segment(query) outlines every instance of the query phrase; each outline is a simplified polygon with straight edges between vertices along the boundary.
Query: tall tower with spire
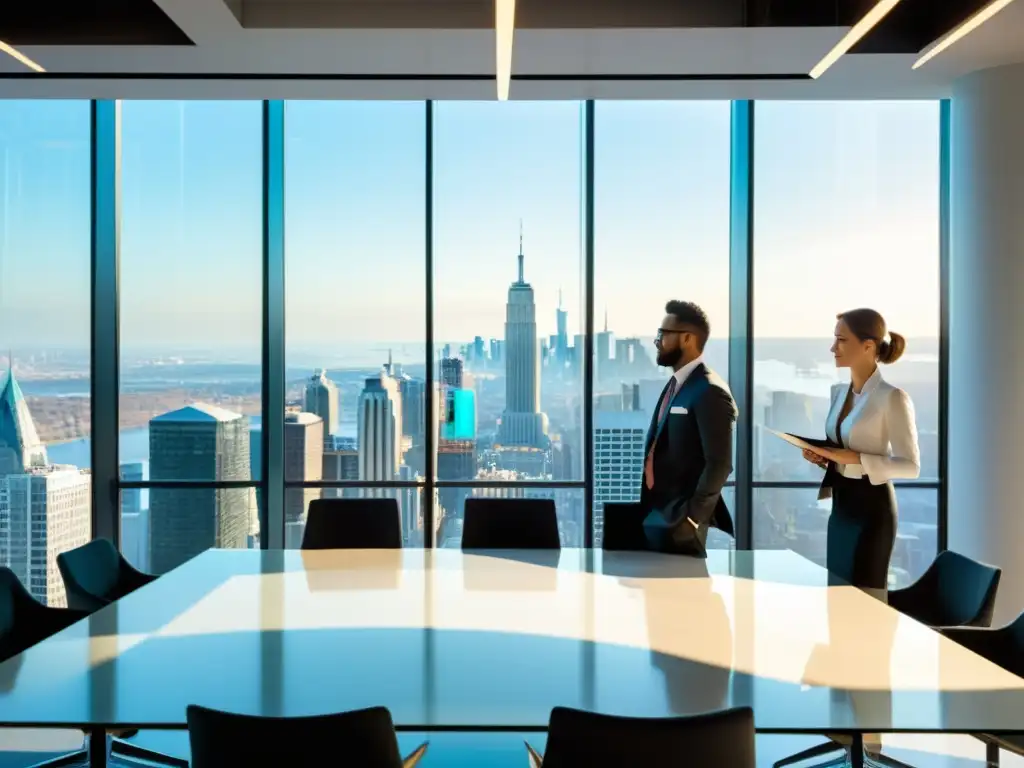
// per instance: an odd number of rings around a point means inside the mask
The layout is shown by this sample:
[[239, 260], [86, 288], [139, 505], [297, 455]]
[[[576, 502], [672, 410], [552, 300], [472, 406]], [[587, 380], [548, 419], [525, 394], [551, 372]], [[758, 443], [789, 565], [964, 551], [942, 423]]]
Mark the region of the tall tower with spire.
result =
[[598, 380], [607, 377], [610, 372], [611, 359], [610, 354], [613, 344], [613, 335], [608, 326], [608, 311], [606, 306], [604, 314], [604, 324], [603, 331], [595, 333], [595, 373]]
[[503, 445], [541, 447], [547, 435], [547, 417], [539, 411], [540, 397], [539, 358], [534, 291], [531, 285], [525, 281], [522, 225], [520, 221], [520, 246], [518, 256], [518, 280], [509, 286], [506, 310], [505, 337], [505, 367], [506, 399], [499, 440]]
[[13, 363], [9, 354], [8, 370], [3, 386], [0, 390], [0, 476], [11, 474], [21, 474], [33, 467], [45, 467], [48, 463], [46, 449], [40, 440], [26, 401], [13, 372]]
[[562, 307], [562, 291], [559, 287], [558, 298], [558, 306], [556, 310], [556, 348], [555, 352], [557, 361], [564, 364], [568, 361], [569, 353], [567, 329], [567, 322], [568, 312]]

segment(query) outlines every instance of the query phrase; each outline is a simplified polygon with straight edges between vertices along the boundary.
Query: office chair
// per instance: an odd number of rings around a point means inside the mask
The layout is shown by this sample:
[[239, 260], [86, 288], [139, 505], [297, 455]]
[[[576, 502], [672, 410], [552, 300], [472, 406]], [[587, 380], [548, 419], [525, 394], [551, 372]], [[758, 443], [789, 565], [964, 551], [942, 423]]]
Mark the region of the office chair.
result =
[[[65, 609], [45, 606], [29, 594], [10, 568], [0, 568], [0, 661], [5, 661], [90, 615], [88, 611], [70, 608]], [[187, 761], [173, 758], [115, 738], [110, 738], [110, 751], [116, 755], [139, 758], [164, 765], [187, 768]], [[56, 768], [63, 766], [79, 765], [88, 760], [88, 745], [84, 745], [82, 749], [39, 764], [38, 768]]]
[[465, 500], [462, 542], [462, 549], [560, 549], [560, 540], [555, 502], [550, 499], [512, 499], [471, 497]]
[[290, 768], [320, 768], [326, 764], [357, 765], [361, 768], [414, 768], [425, 753], [429, 742], [424, 742], [406, 758], [401, 758], [390, 713], [385, 707], [379, 707], [336, 714], [294, 718], [262, 717], [233, 714], [193, 705], [187, 708], [187, 722], [193, 768], [222, 768], [229, 765], [247, 765], [286, 766]]
[[390, 498], [376, 498], [354, 499], [337, 498], [333, 499], [318, 499], [310, 502], [301, 547], [305, 550], [340, 549], [400, 549], [403, 545], [399, 508], [397, 500]]
[[611, 716], [557, 707], [550, 714], [547, 745], [543, 757], [526, 742], [531, 768], [619, 768], [623, 766], [676, 766], [690, 768], [755, 768], [755, 734], [753, 713], [749, 706], [687, 717], [669, 718], [639, 718]]
[[95, 539], [87, 544], [57, 556], [57, 562], [65, 587], [69, 608], [92, 613], [154, 581], [158, 577], [136, 570], [121, 554], [108, 539]]
[[[942, 627], [940, 632], [995, 664], [1020, 677], [1024, 677], [1024, 612], [1011, 623], [999, 628], [975, 627]], [[1004, 749], [1019, 756], [1024, 756], [1024, 735], [1008, 735], [978, 734], [977, 737], [986, 744], [986, 761], [989, 766], [999, 766], [1000, 750]]]
[[940, 553], [921, 577], [907, 588], [888, 592], [888, 605], [930, 627], [989, 627], [991, 623], [1002, 569], [978, 562], [961, 554], [948, 550]]
[[643, 522], [648, 512], [638, 503], [612, 503], [604, 503], [603, 516], [602, 549], [612, 551], [647, 551], [649, 547], [643, 527]]

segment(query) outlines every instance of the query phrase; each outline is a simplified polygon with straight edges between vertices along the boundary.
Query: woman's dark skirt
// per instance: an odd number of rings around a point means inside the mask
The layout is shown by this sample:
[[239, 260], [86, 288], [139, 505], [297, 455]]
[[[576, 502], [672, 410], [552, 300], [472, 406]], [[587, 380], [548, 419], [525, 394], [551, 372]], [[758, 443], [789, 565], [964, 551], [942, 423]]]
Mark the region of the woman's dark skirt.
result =
[[892, 484], [872, 485], [866, 476], [860, 479], [850, 479], [836, 473], [832, 480], [832, 511], [827, 528], [827, 568], [829, 573], [850, 584], [864, 589], [883, 590], [887, 587], [888, 573], [897, 527], [897, 502]]

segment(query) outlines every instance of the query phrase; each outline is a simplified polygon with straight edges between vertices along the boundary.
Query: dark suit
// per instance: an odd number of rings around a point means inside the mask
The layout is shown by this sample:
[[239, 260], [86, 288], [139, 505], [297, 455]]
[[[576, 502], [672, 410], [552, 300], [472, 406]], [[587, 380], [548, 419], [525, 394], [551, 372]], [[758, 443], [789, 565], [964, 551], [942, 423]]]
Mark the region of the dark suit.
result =
[[[663, 391], [655, 410], [647, 436], [645, 458], [653, 447], [653, 487], [649, 489], [642, 483], [640, 504], [648, 513], [644, 521], [645, 534], [652, 549], [706, 557], [705, 545], [708, 527], [712, 525], [734, 536], [733, 522], [720, 493], [732, 470], [733, 438], [737, 409], [727, 383], [701, 363], [689, 375], [678, 389], [659, 422], [658, 417], [669, 385]], [[690, 520], [698, 524], [695, 529]]]

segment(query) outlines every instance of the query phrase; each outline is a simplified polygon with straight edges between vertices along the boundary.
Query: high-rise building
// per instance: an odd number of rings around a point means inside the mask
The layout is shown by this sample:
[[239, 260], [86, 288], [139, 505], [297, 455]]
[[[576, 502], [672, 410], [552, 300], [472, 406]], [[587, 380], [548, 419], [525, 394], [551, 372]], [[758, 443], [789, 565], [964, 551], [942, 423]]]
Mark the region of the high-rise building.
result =
[[556, 331], [554, 348], [558, 361], [563, 363], [567, 361], [568, 357], [568, 339], [567, 328], [568, 312], [562, 308], [562, 292], [559, 288], [558, 297], [558, 306], [556, 309]]
[[425, 383], [423, 379], [411, 377], [404, 374], [398, 379], [402, 405], [402, 423], [403, 435], [411, 438], [414, 445], [422, 443], [424, 438], [425, 414]]
[[[359, 454], [357, 442], [354, 438], [347, 438], [334, 436], [327, 446], [323, 456], [322, 478], [326, 481], [357, 481], [359, 477]], [[324, 488], [323, 498], [340, 498], [344, 496], [344, 489], [338, 488]]]
[[8, 371], [3, 388], [0, 392], [0, 476], [21, 473], [31, 467], [45, 467], [48, 463], [46, 449], [40, 440], [25, 399], [11, 367]]
[[606, 309], [604, 320], [604, 330], [595, 334], [595, 375], [599, 379], [606, 377], [610, 374], [611, 358], [611, 350], [613, 346], [614, 335], [608, 328], [608, 317]]
[[304, 402], [304, 411], [319, 416], [322, 421], [323, 436], [325, 441], [329, 436], [338, 433], [338, 415], [340, 407], [340, 397], [337, 387], [327, 376], [327, 371], [318, 368], [306, 384]]
[[547, 417], [539, 411], [540, 385], [536, 313], [533, 287], [524, 280], [524, 258], [521, 234], [518, 258], [518, 279], [509, 286], [506, 313], [505, 333], [506, 345], [505, 380], [506, 391], [505, 408], [502, 416], [500, 442], [504, 445], [542, 447], [547, 435]]
[[444, 386], [454, 388], [461, 388], [463, 385], [463, 362], [461, 359], [452, 357], [444, 357], [441, 362], [441, 381]]
[[364, 388], [360, 395], [358, 414], [359, 480], [393, 481], [401, 464], [401, 439], [402, 431], [401, 396], [397, 382], [383, 370], [380, 375], [366, 379]]
[[[318, 481], [322, 479], [324, 449], [323, 420], [316, 414], [304, 412], [286, 414], [284, 429], [285, 455], [284, 460], [285, 478], [289, 481]], [[320, 497], [320, 488], [286, 488], [285, 493], [285, 548], [296, 548], [300, 546], [310, 502]]]
[[503, 363], [504, 357], [504, 349], [505, 345], [504, 340], [498, 339], [490, 339], [490, 355], [492, 363], [497, 365]]
[[[121, 493], [121, 516], [120, 520], [121, 530], [120, 545], [122, 554], [135, 567], [145, 571], [149, 571], [149, 509], [142, 509], [142, 488], [122, 488]], [[144, 480], [144, 465], [140, 462], [120, 464], [120, 476], [122, 481], [131, 482], [140, 482]]]
[[651, 415], [646, 411], [599, 411], [594, 412], [594, 546], [598, 548], [602, 544], [604, 504], [608, 502], [634, 502], [639, 500], [645, 455], [645, 441]]
[[0, 477], [0, 564], [10, 568], [34, 597], [49, 606], [66, 607], [64, 584], [55, 561], [58, 555], [87, 543], [91, 537], [91, 473], [70, 465], [51, 465], [46, 467], [33, 466], [20, 473]]
[[[149, 424], [150, 446], [150, 477], [151, 481], [174, 480], [205, 481], [250, 481], [250, 444], [249, 421], [246, 416], [215, 406], [197, 403], [153, 418]], [[246, 548], [253, 533], [255, 510], [250, 508], [254, 497], [252, 488], [198, 489], [155, 488], [150, 491], [150, 566], [155, 573], [164, 573], [209, 548]]]
[[[452, 440], [440, 439], [438, 447], [436, 471], [438, 480], [456, 481], [474, 479], [477, 474], [477, 458], [475, 441], [469, 440]], [[438, 503], [442, 511], [439, 513], [450, 519], [463, 518], [464, 502], [469, 495], [469, 488], [442, 487], [438, 491]]]

